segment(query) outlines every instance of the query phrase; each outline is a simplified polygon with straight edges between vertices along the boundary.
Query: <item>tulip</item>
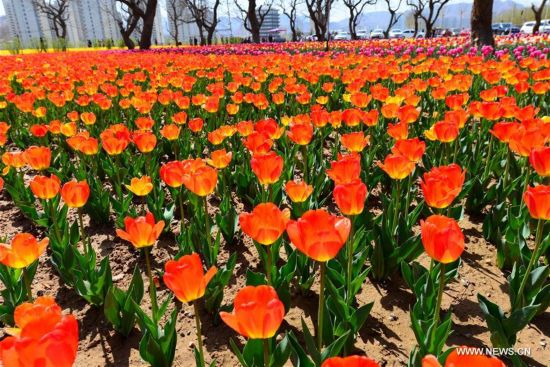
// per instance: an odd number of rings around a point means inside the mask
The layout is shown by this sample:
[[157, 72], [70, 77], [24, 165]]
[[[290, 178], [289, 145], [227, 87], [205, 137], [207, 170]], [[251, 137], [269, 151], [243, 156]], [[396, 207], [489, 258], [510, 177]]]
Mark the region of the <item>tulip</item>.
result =
[[349, 183], [355, 180], [360, 178], [361, 169], [360, 160], [360, 156], [356, 153], [353, 153], [338, 157], [340, 158], [336, 161], [332, 161], [330, 168], [326, 170], [327, 175], [333, 180], [336, 185], [341, 184]]
[[206, 197], [213, 192], [216, 186], [217, 182], [217, 170], [214, 168], [205, 165], [196, 169], [188, 170], [190, 169], [184, 169], [184, 174], [182, 178], [183, 183], [187, 189], [191, 191], [195, 194], [202, 197]]
[[165, 225], [164, 221], [155, 222], [155, 219], [152, 214], [148, 212], [147, 215], [136, 218], [126, 217], [124, 220], [125, 230], [119, 229], [116, 230], [117, 235], [121, 238], [132, 243], [133, 247], [140, 248], [148, 247], [154, 245], [161, 233]]
[[439, 286], [436, 304], [434, 312], [432, 331], [431, 337], [433, 341], [438, 327], [442, 299], [445, 282], [445, 265], [455, 261], [459, 258], [464, 249], [464, 236], [458, 224], [454, 219], [441, 215], [433, 215], [420, 223], [422, 243], [427, 254], [434, 260], [440, 262], [439, 275]]
[[173, 124], [168, 124], [163, 127], [160, 131], [161, 135], [166, 139], [169, 141], [173, 141], [178, 139], [180, 134], [180, 129], [177, 125]]
[[375, 361], [369, 358], [363, 356], [353, 355], [355, 356], [341, 357], [332, 357], [325, 360], [321, 366], [322, 367], [380, 367], [380, 365]]
[[59, 193], [60, 189], [60, 181], [57, 176], [52, 174], [50, 177], [44, 176], [35, 176], [30, 183], [31, 190], [36, 197], [40, 199], [47, 200], [54, 198]]
[[346, 242], [350, 233], [351, 227], [351, 223], [349, 219], [330, 215], [327, 211], [321, 209], [307, 211], [303, 216], [296, 221], [292, 220], [287, 224], [287, 233], [291, 241], [298, 249], [309, 257], [321, 263], [320, 266], [320, 292], [318, 310], [318, 327], [317, 332], [318, 344], [318, 348], [322, 349], [323, 337], [322, 339], [324, 311], [324, 286], [326, 267], [326, 261], [334, 258]]
[[[505, 365], [502, 361], [495, 357], [482, 355], [475, 353], [474, 348], [470, 348], [465, 346], [454, 349], [447, 357], [444, 366], [441, 365], [435, 356], [431, 355], [425, 356], [422, 360], [422, 367], [505, 367]], [[471, 349], [469, 354], [467, 349]], [[461, 350], [460, 354], [457, 350]]]
[[313, 135], [313, 127], [311, 123], [301, 123], [297, 124], [292, 124], [287, 134], [290, 140], [294, 142], [295, 144], [304, 146], [310, 143], [312, 139]]
[[0, 192], [3, 190], [4, 186], [4, 180], [1, 176], [0, 178]]
[[130, 185], [125, 185], [126, 188], [136, 196], [145, 196], [149, 194], [153, 190], [153, 186], [152, 181], [150, 176], [144, 176], [140, 178], [135, 177], [131, 179]]
[[227, 152], [226, 149], [219, 149], [221, 150], [216, 150], [212, 152], [211, 151], [211, 155], [210, 159], [207, 159], [206, 162], [213, 167], [217, 168], [218, 169], [222, 169], [228, 166], [230, 163], [232, 159], [232, 152]]
[[68, 207], [75, 208], [80, 208], [84, 206], [87, 202], [90, 194], [90, 188], [85, 180], [77, 182], [78, 181], [74, 180], [64, 184], [61, 190], [61, 196]]
[[185, 172], [184, 170], [184, 166], [183, 162], [179, 161], [172, 161], [162, 165], [160, 169], [160, 178], [169, 186], [173, 188], [178, 188], [182, 186], [183, 182], [183, 176]]
[[303, 181], [299, 182], [293, 181], [288, 181], [285, 185], [285, 190], [288, 196], [292, 202], [297, 203], [302, 203], [306, 201], [313, 192], [313, 187], [310, 185]]
[[276, 154], [276, 153], [272, 151], [264, 155], [254, 155], [251, 160], [250, 163], [252, 170], [258, 179], [260, 183], [265, 186], [276, 183], [279, 179], [282, 172], [284, 163], [283, 158]]
[[141, 153], [147, 153], [151, 152], [155, 148], [157, 140], [156, 136], [150, 132], [146, 131], [142, 132], [134, 133], [133, 138], [133, 142]]
[[345, 134], [341, 136], [341, 142], [344, 147], [349, 151], [358, 153], [362, 151], [365, 147], [369, 145], [370, 141], [370, 136], [365, 136], [363, 132], [355, 132], [351, 133]]
[[363, 212], [365, 202], [367, 194], [367, 188], [365, 184], [358, 179], [348, 183], [336, 185], [333, 192], [333, 196], [336, 203], [342, 214], [350, 216], [358, 215]]
[[460, 193], [465, 179], [465, 172], [455, 163], [447, 166], [435, 167], [423, 175], [423, 178], [420, 183], [425, 200], [428, 206], [440, 209], [448, 207]]
[[411, 139], [397, 140], [391, 152], [397, 155], [401, 155], [407, 158], [412, 162], [419, 163], [422, 159], [422, 157], [426, 149], [426, 143], [416, 138]]
[[220, 316], [226, 324], [241, 335], [250, 339], [263, 339], [264, 359], [264, 366], [269, 367], [269, 339], [273, 337], [279, 328], [284, 318], [285, 312], [284, 306], [273, 287], [265, 285], [258, 286], [248, 286], [238, 291], [234, 301], [234, 308], [232, 313], [220, 312]]
[[258, 155], [265, 154], [269, 153], [271, 148], [273, 144], [273, 140], [270, 139], [266, 134], [255, 131], [246, 137], [243, 142], [246, 148], [250, 151], [252, 155]]
[[50, 148], [46, 147], [31, 146], [23, 153], [25, 161], [31, 168], [38, 171], [42, 171], [50, 167], [51, 156], [51, 152]]
[[531, 150], [529, 157], [529, 161], [531, 165], [535, 170], [537, 174], [543, 177], [550, 177], [550, 146], [546, 146], [544, 147], [536, 147]]
[[177, 260], [169, 260], [165, 265], [165, 272], [163, 278], [165, 284], [175, 295], [180, 301], [189, 303], [193, 302], [196, 325], [196, 332], [198, 343], [198, 348], [202, 362], [201, 365], [204, 365], [204, 355], [201, 331], [201, 326], [198, 303], [196, 300], [203, 297], [205, 293], [206, 287], [217, 271], [216, 267], [212, 266], [205, 275], [204, 270], [199, 255], [193, 252], [192, 254], [183, 256]]
[[78, 345], [78, 323], [73, 315], [62, 315], [61, 307], [57, 305], [52, 297], [45, 296], [37, 298], [33, 303], [23, 303], [15, 309], [14, 318], [17, 329], [10, 329], [12, 335], [0, 341], [0, 362], [5, 367], [39, 366], [50, 367], [72, 367], [75, 361]]
[[397, 154], [390, 154], [385, 157], [384, 163], [377, 162], [377, 165], [389, 175], [393, 179], [397, 180], [401, 180], [408, 176], [413, 172], [415, 167], [415, 163], [410, 161], [409, 159], [401, 155]]
[[119, 155], [124, 152], [130, 141], [129, 139], [121, 139], [117, 137], [113, 136], [106, 136], [101, 139], [103, 149], [106, 151], [108, 155], [114, 156]]

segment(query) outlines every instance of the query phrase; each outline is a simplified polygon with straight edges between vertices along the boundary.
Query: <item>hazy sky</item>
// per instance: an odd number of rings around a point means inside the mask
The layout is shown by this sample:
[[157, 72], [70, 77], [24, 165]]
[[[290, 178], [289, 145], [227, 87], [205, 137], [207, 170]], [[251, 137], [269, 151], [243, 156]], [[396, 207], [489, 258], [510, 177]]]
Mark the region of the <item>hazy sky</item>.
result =
[[[331, 20], [339, 20], [347, 17], [347, 11], [341, 2], [337, 1], [333, 8], [331, 16]], [[535, 0], [531, 1], [527, 0], [510, 0], [520, 4], [530, 5], [531, 3], [540, 4], [541, 0]], [[370, 6], [368, 9], [377, 10], [382, 10], [386, 8], [385, 2], [379, 1], [377, 5]], [[451, 0], [451, 3], [467, 3], [473, 0]], [[0, 0], [0, 15], [4, 15], [5, 13], [2, 1], [6, 0]], [[164, 7], [165, 0], [159, 0], [160, 4]], [[400, 1], [398, 0], [391, 0], [396, 4]], [[401, 2], [405, 5], [406, 0]], [[243, 2], [247, 0], [241, 0]]]

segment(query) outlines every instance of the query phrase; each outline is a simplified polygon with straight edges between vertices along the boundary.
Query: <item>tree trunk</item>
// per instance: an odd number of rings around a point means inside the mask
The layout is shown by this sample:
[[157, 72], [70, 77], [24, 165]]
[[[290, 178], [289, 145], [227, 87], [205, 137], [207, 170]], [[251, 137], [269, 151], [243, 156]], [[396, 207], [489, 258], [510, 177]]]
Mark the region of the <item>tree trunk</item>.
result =
[[350, 8], [350, 16], [348, 22], [350, 35], [352, 40], [356, 40], [357, 38], [355, 27], [355, 20], [354, 13]]
[[425, 28], [426, 26], [425, 32], [425, 36], [426, 38], [430, 38], [433, 37], [433, 26], [431, 22], [427, 20], [425, 20]]
[[151, 41], [153, 30], [155, 18], [157, 7], [157, 0], [148, 0], [147, 5], [145, 11], [145, 15], [143, 18], [143, 24], [141, 36], [139, 44], [141, 49], [150, 49], [151, 45]]
[[531, 7], [535, 17], [535, 24], [533, 28], [533, 34], [537, 34], [539, 31], [541, 23], [543, 10], [546, 2], [546, 0], [544, 0], [541, 4], [539, 8], [537, 9], [534, 4]]
[[260, 38], [260, 26], [256, 11], [256, 0], [249, 0], [248, 3], [247, 16], [250, 29], [251, 36], [254, 43], [260, 43], [261, 39]]
[[487, 45], [494, 46], [494, 39], [492, 29], [493, 0], [474, 0], [471, 18], [471, 27], [472, 31], [471, 33], [472, 43], [476, 46]]
[[212, 45], [212, 42], [215, 31], [215, 27], [213, 27], [207, 30], [207, 43], [208, 45]]
[[418, 28], [419, 24], [418, 23], [418, 17], [415, 13], [414, 18], [414, 37], [416, 38], [419, 29]]
[[295, 42], [299, 39], [298, 38], [296, 27], [295, 21], [290, 20], [290, 25], [292, 36], [292, 41]]

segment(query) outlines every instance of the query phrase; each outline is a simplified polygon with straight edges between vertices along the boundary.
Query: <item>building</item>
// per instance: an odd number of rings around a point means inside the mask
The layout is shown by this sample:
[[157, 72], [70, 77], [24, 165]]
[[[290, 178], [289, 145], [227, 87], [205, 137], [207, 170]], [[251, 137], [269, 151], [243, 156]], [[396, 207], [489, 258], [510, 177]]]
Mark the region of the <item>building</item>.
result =
[[[195, 38], [200, 43], [200, 33], [196, 23], [192, 21], [193, 19], [190, 11], [187, 7], [182, 10], [178, 9], [184, 13], [179, 17], [181, 19], [177, 22], [178, 36], [178, 41], [183, 44], [187, 43], [189, 44], [193, 44]], [[173, 14], [174, 10], [172, 6], [167, 6], [167, 11], [168, 27], [170, 38], [169, 42], [174, 42], [175, 29], [176, 25], [173, 21], [174, 17]], [[184, 1], [180, 1], [178, 5], [184, 7]], [[212, 12], [208, 12], [209, 16]], [[205, 34], [206, 37], [206, 31]]]
[[80, 45], [84, 46], [89, 42], [104, 41], [110, 40], [115, 41], [121, 38], [120, 33], [115, 22], [114, 18], [108, 11], [115, 8], [115, 0], [104, 0], [100, 2], [96, 0], [72, 0], [69, 9], [69, 19], [73, 19], [75, 24], [78, 24], [77, 31]]
[[43, 30], [43, 24], [46, 19], [40, 19], [38, 11], [33, 4], [32, 0], [2, 0], [8, 22], [10, 33], [14, 39], [18, 38], [21, 44], [25, 46], [29, 46], [34, 42], [39, 42], [40, 38], [44, 39], [47, 36]]
[[264, 38], [265, 36], [266, 38], [270, 35], [273, 35], [273, 32], [270, 33], [271, 30], [278, 29], [280, 24], [280, 14], [278, 9], [271, 8], [265, 15], [264, 20], [260, 28], [260, 37]]

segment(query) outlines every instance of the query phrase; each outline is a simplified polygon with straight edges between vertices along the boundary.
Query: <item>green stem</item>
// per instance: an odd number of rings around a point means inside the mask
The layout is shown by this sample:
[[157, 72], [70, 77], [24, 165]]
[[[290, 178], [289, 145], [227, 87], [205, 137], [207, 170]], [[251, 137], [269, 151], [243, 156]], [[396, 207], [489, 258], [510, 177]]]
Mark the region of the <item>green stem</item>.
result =
[[542, 234], [542, 230], [545, 222], [541, 219], [539, 219], [536, 232], [535, 243], [535, 247], [532, 254], [525, 273], [523, 278], [513, 306], [512, 310], [516, 310], [517, 306], [521, 306], [523, 302], [523, 293], [532, 268], [536, 260], [540, 257], [539, 252], [540, 246], [542, 242], [541, 240]]
[[184, 211], [183, 196], [183, 186], [180, 187], [180, 192], [178, 196], [180, 213], [180, 217], [181, 221], [180, 225], [181, 231], [180, 229], [180, 234], [182, 234], [184, 233], [185, 225], [185, 219], [184, 221], [185, 215]]
[[267, 258], [266, 265], [266, 274], [267, 280], [269, 285], [272, 285], [272, 276], [271, 278], [272, 270], [272, 259], [271, 246], [267, 246], [266, 249], [266, 260]]
[[269, 367], [270, 365], [270, 354], [269, 339], [263, 339], [263, 351], [264, 363], [264, 367]]
[[198, 345], [200, 363], [200, 367], [204, 367], [205, 364], [204, 359], [204, 352], [202, 338], [201, 328], [201, 324], [199, 312], [198, 299], [193, 302], [195, 316], [196, 328], [197, 341]]
[[54, 231], [55, 234], [59, 243], [63, 242], [62, 241], [62, 237], [59, 229], [57, 225], [56, 214], [54, 206], [52, 201], [50, 200], [46, 200], [44, 204], [49, 206], [49, 207], [52, 224]]
[[353, 275], [352, 272], [353, 267], [354, 243], [354, 228], [356, 216], [351, 216], [351, 228], [347, 244], [347, 273], [346, 271], [347, 279], [347, 285], [346, 289], [347, 293], [347, 300], [350, 305], [352, 303], [351, 284]]
[[400, 203], [400, 192], [401, 180], [397, 180], [396, 187], [396, 192], [394, 202], [395, 206], [394, 209], [392, 225], [392, 234], [395, 233], [397, 239], [397, 234], [396, 229], [398, 225], [398, 218]]
[[158, 307], [157, 303], [155, 285], [153, 279], [151, 268], [150, 257], [150, 248], [149, 246], [144, 248], [145, 257], [146, 263], [146, 268], [149, 281], [150, 291], [150, 295], [151, 303], [153, 314], [153, 319], [157, 321], [157, 313]]
[[304, 182], [308, 183], [308, 162], [307, 149], [307, 145], [302, 145], [301, 148], [302, 152], [303, 168], [303, 172]]
[[212, 247], [211, 238], [209, 217], [208, 210], [208, 205], [207, 198], [208, 197], [204, 196], [204, 205], [205, 221], [206, 231], [207, 243], [209, 248], [209, 252]]
[[405, 205], [404, 212], [405, 210], [404, 216], [405, 220], [407, 220], [409, 212], [410, 204], [410, 195], [411, 191], [412, 177], [414, 173], [414, 170], [408, 177], [408, 179], [406, 189], [406, 196]]
[[323, 344], [323, 330], [324, 308], [324, 294], [325, 280], [326, 266], [326, 262], [320, 262], [320, 288], [319, 293], [318, 316], [318, 328], [317, 332], [318, 344], [318, 350], [321, 351]]
[[27, 294], [27, 299], [28, 301], [32, 301], [33, 300], [32, 291], [31, 285], [27, 270], [26, 268], [23, 268], [23, 279], [25, 287]]
[[87, 236], [85, 232], [83, 221], [83, 217], [81, 208], [78, 208], [78, 220], [83, 246], [84, 244], [84, 249], [86, 257], [87, 257], [89, 250], [91, 247], [90, 239]]
[[441, 262], [440, 267], [439, 282], [439, 286], [437, 298], [436, 305], [434, 312], [433, 322], [432, 335], [432, 340], [435, 338], [436, 330], [438, 326], [441, 308], [442, 299], [445, 283], [445, 264]]

